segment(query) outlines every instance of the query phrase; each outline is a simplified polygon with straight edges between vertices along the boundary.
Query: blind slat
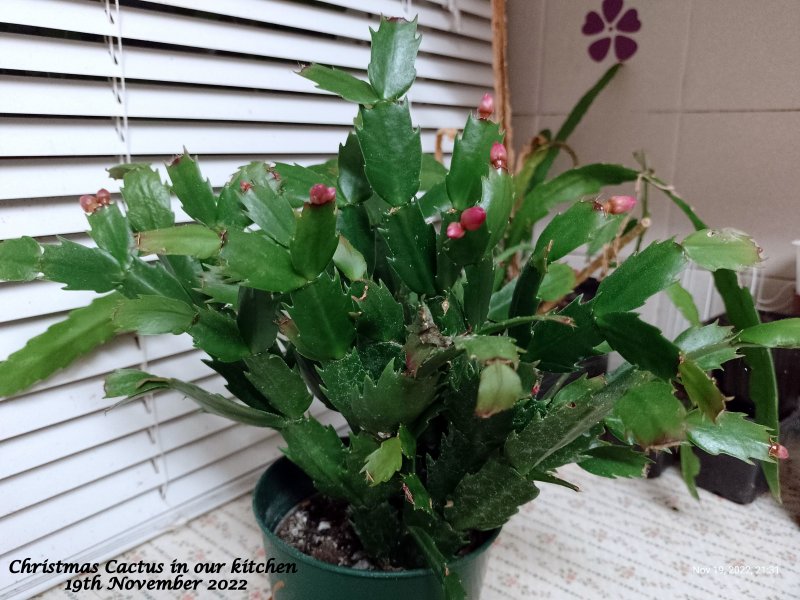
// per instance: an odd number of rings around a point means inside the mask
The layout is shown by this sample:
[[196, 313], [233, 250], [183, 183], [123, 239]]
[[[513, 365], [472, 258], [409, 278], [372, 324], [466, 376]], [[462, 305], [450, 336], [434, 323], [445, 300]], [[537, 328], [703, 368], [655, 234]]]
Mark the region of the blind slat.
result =
[[[87, 415], [107, 410], [113, 401], [104, 397], [104, 375], [63, 385], [51, 390], [42, 391], [3, 401], [0, 405], [0, 440], [4, 441]], [[193, 381], [212, 376], [214, 372], [200, 360], [206, 356], [201, 351], [186, 351], [187, 344], [191, 349], [191, 341], [186, 344], [169, 346], [170, 354], [164, 358], [151, 361], [146, 368], [159, 375]], [[141, 363], [119, 366], [139, 367]]]
[[116, 31], [105, 11], [103, 3], [84, 0], [36, 0], [34, 10], [30, 0], [3, 0], [0, 4], [0, 22], [12, 24], [47, 28], [106, 36], [116, 36]]
[[[320, 97], [238, 91], [209, 88], [178, 88], [156, 85], [128, 84], [126, 92], [127, 106], [126, 111], [106, 83], [32, 77], [16, 77], [0, 76], [0, 113], [11, 113], [36, 115], [116, 117], [127, 113], [129, 118], [188, 120], [239, 121], [326, 125], [351, 125], [358, 109], [355, 105], [330, 96]], [[424, 128], [459, 127], [463, 125], [463, 109], [427, 106], [416, 107], [414, 113], [415, 123]]]
[[[126, 39], [278, 58], [294, 62], [317, 62], [362, 70], [369, 61], [369, 47], [357, 46], [297, 33], [282, 31], [267, 34], [261, 28], [211, 21], [178, 15], [165, 15], [154, 12], [129, 8], [122, 8], [121, 24], [122, 37]], [[421, 57], [416, 66], [417, 73], [421, 77], [474, 84], [492, 85], [491, 53], [482, 64], [470, 64], [464, 61], [431, 56]]]
[[61, 73], [101, 77], [122, 77], [122, 67], [114, 61], [106, 43], [74, 40], [0, 32], [0, 68], [5, 69], [63, 74]]
[[[370, 41], [369, 30], [374, 21], [356, 14], [333, 10], [324, 10], [319, 7], [285, 0], [227, 0], [223, 3], [213, 0], [144, 0], [150, 4], [176, 7], [241, 18], [281, 26], [314, 31], [326, 35], [335, 35], [362, 41]], [[440, 26], [424, 32], [421, 48], [422, 52], [429, 52], [471, 59], [485, 62], [487, 50], [491, 55], [491, 44], [473, 42], [434, 31], [444, 26], [449, 29], [453, 22], [449, 19], [438, 19], [433, 15], [444, 16], [440, 10], [416, 10], [419, 26], [432, 28], [434, 23]], [[483, 23], [466, 15], [462, 20], [458, 34], [467, 38], [472, 37], [483, 42], [491, 42], [491, 32]], [[401, 16], [403, 12], [385, 12], [387, 16]]]
[[[164, 48], [127, 47], [125, 51], [125, 75], [128, 81], [166, 82], [199, 85], [211, 85], [324, 95], [328, 94], [295, 73], [296, 66], [285, 62], [272, 61], [266, 58], [248, 58], [194, 53]], [[0, 33], [0, 68], [22, 71], [110, 77], [121, 77], [121, 67], [113, 62], [104, 44], [4, 33]], [[413, 86], [412, 95], [416, 101], [451, 106], [474, 107], [491, 83], [487, 82], [482, 86], [423, 79], [419, 78]], [[354, 75], [365, 78], [366, 74], [361, 71], [353, 71]]]

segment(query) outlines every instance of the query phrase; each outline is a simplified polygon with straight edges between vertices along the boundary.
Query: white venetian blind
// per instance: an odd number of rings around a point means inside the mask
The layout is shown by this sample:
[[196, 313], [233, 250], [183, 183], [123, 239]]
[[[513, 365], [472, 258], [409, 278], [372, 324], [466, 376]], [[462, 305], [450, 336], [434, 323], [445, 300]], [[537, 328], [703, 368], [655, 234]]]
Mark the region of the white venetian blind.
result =
[[[422, 127], [423, 149], [432, 153], [436, 129], [462, 126], [466, 113], [492, 84], [490, 0], [336, 0], [309, 2], [286, 0], [0, 0], [0, 240], [28, 234], [46, 242], [58, 235], [87, 243], [85, 218], [77, 205], [77, 196], [105, 187], [116, 194], [119, 184], [105, 176], [104, 168], [125, 161], [161, 163], [184, 148], [199, 156], [203, 171], [217, 187], [240, 165], [259, 159], [307, 164], [327, 160], [346, 136], [356, 108], [320, 91], [294, 73], [300, 63], [315, 62], [337, 66], [363, 76], [369, 53], [369, 26], [376, 26], [378, 14], [418, 16], [423, 39], [412, 98], [415, 121]], [[201, 355], [185, 338], [124, 336], [24, 394], [0, 401], [0, 598], [25, 598], [65, 578], [52, 575], [13, 575], [7, 567], [13, 559], [95, 561], [117, 554], [183, 519], [199, 514], [249, 489], [264, 466], [278, 454], [279, 438], [264, 430], [242, 427], [197, 411], [194, 403], [169, 393], [109, 411], [102, 389], [104, 375], [116, 368], [135, 367], [196, 382], [214, 391], [224, 392], [222, 381], [200, 362]], [[92, 297], [92, 293], [59, 291], [59, 283], [0, 283], [0, 360]]]

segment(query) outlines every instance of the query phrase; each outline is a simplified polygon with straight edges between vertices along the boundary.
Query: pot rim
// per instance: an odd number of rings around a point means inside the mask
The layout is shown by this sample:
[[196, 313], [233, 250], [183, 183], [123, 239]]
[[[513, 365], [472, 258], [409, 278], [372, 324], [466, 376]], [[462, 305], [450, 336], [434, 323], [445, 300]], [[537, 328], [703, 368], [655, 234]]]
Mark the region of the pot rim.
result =
[[[301, 552], [296, 548], [287, 543], [272, 531], [265, 523], [264, 516], [257, 508], [257, 498], [266, 493], [266, 481], [271, 469], [280, 461], [291, 462], [286, 456], [282, 456], [269, 465], [259, 478], [252, 495], [252, 507], [258, 524], [263, 534], [269, 538], [271, 542], [298, 562], [302, 562], [320, 569], [345, 576], [354, 577], [384, 579], [390, 580], [397, 579], [405, 579], [436, 575], [431, 568], [421, 568], [397, 571], [377, 571], [356, 569], [336, 565], [322, 561]], [[458, 557], [447, 563], [450, 568], [456, 570], [470, 559], [487, 551], [497, 538], [502, 528], [496, 528], [485, 541], [466, 555]]]

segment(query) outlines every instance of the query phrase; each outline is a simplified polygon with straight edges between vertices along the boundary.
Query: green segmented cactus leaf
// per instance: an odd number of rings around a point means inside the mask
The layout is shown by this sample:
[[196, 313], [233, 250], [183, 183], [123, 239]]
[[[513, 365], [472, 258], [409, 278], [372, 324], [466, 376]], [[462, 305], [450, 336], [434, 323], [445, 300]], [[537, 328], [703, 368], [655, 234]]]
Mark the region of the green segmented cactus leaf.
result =
[[392, 437], [383, 441], [377, 449], [368, 455], [361, 471], [371, 486], [375, 486], [388, 481], [393, 477], [395, 473], [401, 469], [403, 460], [402, 455], [401, 443], [398, 437]]
[[575, 288], [576, 280], [575, 271], [568, 264], [560, 263], [553, 263], [548, 265], [548, 269], [540, 285], [537, 295], [540, 300], [545, 301], [557, 301], [567, 295]]
[[192, 299], [179, 280], [160, 263], [150, 264], [138, 258], [134, 258], [125, 273], [119, 288], [122, 293], [129, 297], [134, 297], [144, 295], [160, 295], [191, 303]]
[[42, 250], [41, 246], [32, 237], [24, 237], [0, 241], [0, 280], [9, 281], [32, 281], [39, 275]]
[[547, 256], [549, 262], [557, 261], [588, 242], [596, 231], [604, 225], [608, 220], [605, 212], [596, 208], [593, 202], [577, 202], [562, 213], [557, 214], [544, 229], [538, 239], [534, 252], [539, 252], [549, 248]]
[[211, 356], [223, 362], [234, 362], [250, 355], [250, 350], [242, 338], [235, 320], [231, 317], [211, 309], [199, 309], [197, 318], [189, 330], [189, 334], [193, 337], [195, 347], [202, 349]]
[[163, 229], [139, 232], [136, 236], [136, 245], [140, 252], [147, 254], [153, 253], [163, 255], [174, 255], [191, 256], [201, 259], [206, 259], [216, 256], [219, 252], [223, 242], [219, 234], [203, 225], [195, 224], [187, 224]]
[[685, 443], [680, 446], [680, 464], [683, 479], [692, 497], [698, 500], [699, 496], [696, 485], [696, 478], [700, 471], [701, 466], [699, 459], [693, 451], [691, 444]]
[[302, 275], [309, 280], [316, 278], [328, 265], [336, 252], [339, 241], [336, 231], [336, 207], [334, 201], [321, 205], [316, 205], [306, 202], [296, 223], [295, 231], [289, 246], [292, 264], [296, 272]]
[[612, 312], [623, 312], [633, 310], [642, 306], [649, 297], [665, 289], [677, 281], [679, 275], [687, 263], [682, 247], [670, 240], [654, 243], [642, 251], [629, 257], [609, 276], [603, 280], [598, 289], [595, 305], [595, 314], [600, 315]]
[[387, 100], [400, 98], [411, 86], [416, 76], [414, 65], [422, 36], [417, 36], [417, 20], [409, 21], [402, 19], [388, 19], [382, 16], [378, 30], [370, 30], [372, 41], [370, 62], [368, 68], [368, 76], [372, 87], [382, 98]]
[[658, 328], [643, 321], [634, 313], [606, 313], [596, 318], [597, 325], [607, 342], [630, 363], [650, 372], [663, 379], [668, 380], [676, 376], [680, 359], [680, 349], [664, 337]]
[[790, 318], [757, 325], [743, 329], [739, 336], [739, 340], [746, 343], [759, 345], [770, 348], [795, 348], [800, 347], [800, 318]]
[[469, 115], [463, 133], [455, 140], [451, 162], [450, 170], [446, 178], [447, 192], [453, 207], [459, 210], [463, 210], [478, 203], [481, 197], [482, 178], [488, 176], [490, 169], [490, 152], [494, 143], [503, 141], [498, 124], [488, 120], [477, 119], [474, 115]]
[[164, 378], [141, 371], [124, 368], [113, 373], [105, 381], [106, 398], [127, 396], [126, 401], [133, 400], [145, 393], [166, 389], [176, 390], [194, 401], [205, 411], [238, 422], [258, 427], [267, 427], [281, 430], [287, 421], [277, 415], [245, 405], [221, 395], [209, 392], [193, 384], [170, 378]]
[[141, 296], [137, 298], [121, 300], [113, 313], [113, 321], [118, 330], [133, 331], [143, 335], [178, 334], [188, 331], [197, 316], [197, 311], [190, 305], [182, 301], [160, 296]]
[[87, 216], [91, 228], [90, 235], [100, 248], [104, 249], [116, 259], [123, 267], [128, 265], [132, 259], [133, 245], [133, 237], [126, 218], [121, 212], [117, 204], [110, 204], [95, 211]]
[[653, 381], [632, 390], [623, 396], [617, 403], [612, 413], [607, 417], [606, 422], [609, 427], [619, 439], [648, 448], [665, 445], [685, 438], [684, 425], [686, 411], [682, 403], [674, 394], [675, 390], [669, 382]]
[[[123, 176], [123, 185], [121, 189], [121, 193], [126, 205], [126, 215], [131, 228], [134, 232], [167, 228], [174, 225], [174, 214], [171, 208], [170, 192], [168, 187], [163, 183], [159, 174], [148, 165], [139, 165], [126, 171]], [[135, 165], [124, 165], [133, 167]]]
[[[264, 233], [281, 245], [288, 246], [295, 233], [296, 219], [292, 206], [284, 196], [275, 192], [270, 184], [252, 183], [250, 188], [242, 189], [241, 184], [238, 190], [233, 189], [231, 193], [237, 197], [239, 202], [246, 208], [246, 213], [250, 220], [259, 226]], [[308, 197], [308, 189], [305, 196]]]
[[714, 381], [695, 363], [688, 358], [680, 364], [679, 369], [681, 381], [690, 400], [710, 419], [714, 422], [725, 407], [726, 398], [717, 387]]
[[353, 76], [346, 72], [330, 67], [314, 64], [303, 67], [298, 73], [303, 77], [317, 83], [316, 87], [333, 93], [348, 101], [360, 104], [373, 104], [381, 99], [370, 84]]
[[296, 370], [290, 369], [282, 358], [276, 355], [262, 354], [248, 358], [245, 362], [250, 370], [246, 375], [247, 379], [269, 400], [271, 405], [278, 409], [281, 413], [290, 418], [300, 418], [308, 409], [313, 399], [301, 376]]
[[216, 198], [210, 183], [207, 179], [203, 179], [197, 161], [185, 152], [166, 166], [172, 185], [172, 190], [180, 201], [185, 212], [195, 220], [210, 226], [214, 225], [216, 221], [217, 205]]
[[507, 238], [508, 247], [513, 246], [530, 238], [533, 226], [539, 220], [548, 214], [551, 209], [563, 202], [578, 200], [583, 197], [597, 194], [603, 187], [635, 181], [640, 174], [635, 170], [626, 168], [619, 165], [598, 163], [572, 169], [561, 174], [546, 182], [536, 186], [525, 198], [511, 224]]
[[239, 290], [237, 324], [243, 338], [253, 354], [258, 354], [267, 350], [273, 345], [276, 339], [278, 330], [276, 313], [280, 303], [280, 296], [251, 288], [241, 287]]
[[87, 306], [70, 312], [67, 318], [51, 326], [43, 333], [30, 339], [23, 348], [13, 353], [4, 361], [0, 362], [0, 397], [7, 396], [17, 393], [50, 376], [114, 337], [117, 331], [112, 322], [112, 314], [122, 297], [119, 293], [114, 293], [94, 300]]
[[396, 371], [393, 362], [388, 363], [376, 383], [368, 376], [364, 381], [363, 393], [352, 396], [351, 405], [355, 420], [363, 428], [373, 433], [394, 432], [400, 424], [411, 424], [434, 401], [437, 388], [437, 377], [414, 378]]
[[308, 280], [294, 270], [289, 251], [262, 234], [257, 232], [245, 232], [233, 230], [227, 232], [226, 240], [219, 257], [224, 261], [224, 270], [229, 277], [240, 280], [243, 285], [270, 292], [286, 292], [294, 290], [306, 284]]
[[436, 294], [435, 280], [436, 260], [436, 241], [434, 228], [425, 222], [417, 204], [412, 203], [389, 213], [383, 223], [382, 235], [391, 253], [390, 264], [402, 280], [412, 291], [432, 296]]
[[506, 171], [490, 169], [488, 176], [481, 181], [481, 198], [478, 205], [486, 210], [486, 227], [489, 233], [489, 238], [487, 244], [487, 250], [492, 251], [502, 239], [510, 220], [514, 202], [514, 192], [513, 181]]
[[770, 454], [771, 440], [770, 435], [772, 431], [767, 427], [750, 420], [746, 414], [722, 411], [715, 422], [696, 409], [687, 416], [687, 437], [695, 446], [712, 455], [725, 454], [751, 464], [753, 459], [768, 463], [776, 462]]
[[340, 193], [338, 200], [339, 205], [354, 204], [359, 204], [369, 199], [373, 193], [365, 172], [364, 159], [356, 133], [350, 132], [345, 143], [339, 145], [338, 166], [338, 188]]
[[113, 291], [123, 279], [123, 269], [113, 256], [99, 248], [90, 248], [63, 238], [59, 238], [59, 244], [43, 246], [43, 253], [40, 260], [40, 268], [45, 278], [49, 280], [66, 284], [63, 289], [70, 290], [92, 290], [99, 293]]
[[505, 455], [522, 475], [537, 467], [551, 455], [572, 442], [601, 422], [611, 411], [617, 401], [629, 391], [650, 381], [651, 374], [629, 368], [621, 373], [600, 390], [589, 392], [571, 402], [561, 404], [549, 411], [543, 416], [534, 418], [520, 431], [511, 433], [504, 445]]
[[494, 263], [492, 257], [488, 256], [479, 262], [465, 268], [466, 280], [464, 284], [464, 315], [469, 325], [474, 329], [478, 329], [486, 320], [488, 316], [492, 297], [494, 277]]
[[421, 146], [420, 130], [412, 125], [409, 103], [406, 101], [395, 103], [382, 102], [371, 108], [362, 107], [359, 114], [361, 123], [356, 126], [356, 133], [364, 159], [366, 177], [375, 193], [392, 206], [398, 207], [406, 205], [412, 200], [419, 189], [422, 151]]
[[356, 282], [351, 285], [350, 294], [354, 301], [358, 312], [356, 319], [356, 326], [359, 334], [375, 341], [394, 341], [403, 342], [405, 334], [403, 307], [392, 295], [386, 286], [381, 282]]
[[689, 258], [697, 264], [712, 271], [720, 269], [738, 270], [755, 265], [760, 262], [760, 249], [750, 236], [742, 232], [732, 229], [703, 229], [695, 232], [686, 237], [681, 244]]
[[679, 335], [675, 340], [675, 344], [704, 371], [709, 371], [721, 368], [724, 363], [740, 356], [738, 352], [738, 343], [734, 338], [733, 327], [724, 327], [712, 322], [712, 324], [700, 327], [691, 327]]
[[291, 298], [292, 305], [287, 309], [293, 327], [283, 330], [296, 346], [301, 354], [313, 360], [333, 360], [343, 358], [351, 348], [355, 335], [355, 326], [352, 316], [354, 308], [352, 299], [342, 288], [338, 273], [331, 277], [323, 274], [311, 284], [292, 293]]
[[532, 500], [538, 496], [540, 490], [513, 467], [496, 459], [491, 459], [476, 473], [466, 475], [457, 486], [444, 512], [447, 519], [457, 530], [474, 530], [488, 531], [501, 526], [517, 512], [519, 506]]
[[480, 384], [478, 392], [478, 399], [475, 410], [477, 417], [486, 418], [501, 412], [511, 409], [524, 394], [520, 378], [516, 371], [507, 364], [496, 362], [487, 366], [481, 371]]
[[280, 178], [280, 192], [293, 208], [301, 208], [309, 199], [310, 189], [316, 184], [323, 184], [327, 187], [336, 187], [336, 178], [320, 170], [304, 167], [300, 165], [277, 162], [274, 167]]
[[425, 557], [427, 562], [443, 586], [444, 600], [466, 600], [466, 592], [461, 582], [459, 574], [447, 565], [447, 560], [440, 550], [435, 540], [425, 528], [417, 526], [407, 526], [408, 531]]
[[595, 475], [610, 478], [626, 477], [625, 478], [645, 477], [647, 466], [653, 462], [647, 456], [628, 447], [610, 445], [612, 446], [600, 446], [587, 451], [588, 458], [583, 459], [577, 463], [583, 469]]

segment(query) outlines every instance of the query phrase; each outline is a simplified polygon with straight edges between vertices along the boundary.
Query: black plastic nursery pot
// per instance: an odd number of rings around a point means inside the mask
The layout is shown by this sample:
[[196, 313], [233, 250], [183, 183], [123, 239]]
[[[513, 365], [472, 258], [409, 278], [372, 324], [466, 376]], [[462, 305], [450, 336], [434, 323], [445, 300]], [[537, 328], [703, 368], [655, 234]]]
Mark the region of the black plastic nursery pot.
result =
[[[711, 455], [696, 449], [696, 453], [700, 461], [701, 469], [696, 481], [697, 486], [740, 504], [750, 504], [761, 494], [769, 490], [760, 465], [746, 463], [725, 455]], [[780, 431], [787, 431], [798, 426], [800, 422], [800, 376], [797, 371], [800, 366], [800, 350], [790, 349], [773, 349], [772, 353], [776, 371], [779, 402]], [[726, 362], [723, 368], [713, 373], [721, 391], [732, 399], [726, 405], [727, 410], [746, 413], [752, 418], [755, 413], [755, 406], [749, 395], [749, 370], [742, 359]], [[786, 315], [760, 311], [761, 322], [770, 322], [786, 318]], [[722, 325], [728, 324], [726, 317], [722, 316], [711, 321], [719, 320]]]
[[[748, 504], [752, 502], [760, 495], [768, 490], [766, 479], [759, 464], [748, 464], [737, 459], [726, 455], [710, 455], [698, 449], [694, 450], [700, 461], [700, 472], [695, 480], [697, 486], [739, 504]], [[800, 427], [800, 410], [780, 420], [781, 440], [784, 441], [784, 433]]]
[[[299, 551], [279, 538], [274, 532], [282, 520], [295, 506], [315, 493], [314, 486], [306, 474], [286, 458], [282, 457], [272, 464], [261, 477], [254, 491], [253, 508], [258, 523], [262, 531], [270, 582], [274, 600], [373, 600], [377, 598], [419, 600], [441, 600], [443, 595], [439, 581], [431, 569], [418, 569], [402, 571], [370, 571], [341, 567], [320, 561]], [[449, 562], [449, 567], [458, 573], [470, 600], [478, 600], [488, 561], [488, 550], [498, 533], [499, 529], [480, 546], [470, 553]]]

